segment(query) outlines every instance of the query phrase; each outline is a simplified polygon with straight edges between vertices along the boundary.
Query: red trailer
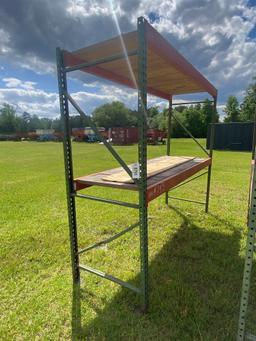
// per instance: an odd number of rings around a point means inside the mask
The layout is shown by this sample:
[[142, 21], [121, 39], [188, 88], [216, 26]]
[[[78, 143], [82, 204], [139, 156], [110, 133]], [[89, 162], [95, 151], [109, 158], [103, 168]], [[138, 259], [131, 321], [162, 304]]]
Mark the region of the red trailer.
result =
[[[99, 140], [97, 136], [95, 134], [91, 127], [86, 127], [82, 128], [72, 128], [72, 131], [73, 141], [80, 142], [95, 142]], [[98, 129], [102, 136], [106, 136], [105, 128], [103, 127], [98, 127]]]
[[148, 129], [147, 134], [147, 143], [149, 144], [153, 144], [155, 145], [160, 143], [165, 144], [166, 132], [156, 129]]
[[79, 142], [83, 141], [85, 136], [84, 128], [72, 128], [72, 132], [73, 140]]
[[17, 131], [15, 134], [15, 136], [19, 139], [28, 138], [28, 132], [23, 132]]
[[38, 135], [35, 131], [31, 131], [33, 132], [28, 132], [28, 136], [29, 140], [30, 140], [34, 141], [38, 139], [39, 136]]
[[127, 145], [135, 143], [138, 143], [138, 128], [134, 127], [113, 127], [115, 128], [111, 128], [110, 133], [111, 134], [109, 134], [113, 144], [122, 145]]
[[54, 132], [54, 136], [56, 139], [56, 141], [63, 141], [63, 132], [57, 131]]

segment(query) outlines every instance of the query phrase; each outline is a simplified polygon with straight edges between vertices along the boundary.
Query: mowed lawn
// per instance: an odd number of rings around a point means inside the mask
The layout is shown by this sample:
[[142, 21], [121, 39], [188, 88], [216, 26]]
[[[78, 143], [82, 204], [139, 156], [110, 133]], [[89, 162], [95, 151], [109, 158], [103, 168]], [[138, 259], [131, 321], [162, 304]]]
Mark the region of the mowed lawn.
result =
[[[250, 153], [234, 152], [215, 152], [212, 179], [212, 191], [209, 214], [204, 214], [204, 206], [171, 200], [173, 207], [166, 207], [163, 195], [149, 205], [150, 311], [145, 316], [138, 310], [139, 298], [136, 294], [108, 281], [87, 273], [81, 273], [81, 295], [80, 300], [73, 296], [70, 259], [62, 144], [58, 143], [16, 142], [0, 142], [0, 176], [1, 180], [0, 213], [0, 254], [1, 280], [0, 291], [0, 340], [69, 340], [73, 337], [87, 340], [234, 340], [236, 336], [245, 248], [247, 204], [250, 167]], [[77, 201], [79, 241], [81, 247], [106, 238], [137, 221], [137, 210], [79, 199]], [[107, 246], [99, 248], [81, 256], [81, 262], [128, 281], [135, 285], [139, 285], [139, 247], [138, 230], [135, 229]], [[75, 176], [87, 174], [117, 166], [116, 162], [102, 145], [73, 143]], [[206, 176], [174, 191], [175, 195], [198, 200], [204, 199]], [[137, 202], [137, 193], [99, 188], [89, 188], [85, 193], [133, 202]], [[203, 155], [197, 146], [189, 139], [173, 139], [171, 147], [173, 155]], [[127, 162], [136, 162], [137, 146], [115, 147]], [[149, 146], [149, 158], [165, 154], [165, 146]], [[81, 327], [78, 331], [78, 318], [73, 317], [81, 304]], [[256, 305], [251, 311], [255, 318]]]

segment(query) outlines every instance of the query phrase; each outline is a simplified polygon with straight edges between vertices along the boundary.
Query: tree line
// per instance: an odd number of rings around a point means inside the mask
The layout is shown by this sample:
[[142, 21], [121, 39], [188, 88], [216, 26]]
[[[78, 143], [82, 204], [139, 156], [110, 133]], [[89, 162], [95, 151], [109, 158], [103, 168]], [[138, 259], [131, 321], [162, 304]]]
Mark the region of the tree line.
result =
[[[17, 114], [14, 108], [11, 104], [4, 103], [0, 111], [0, 134], [6, 134], [25, 133], [34, 131], [37, 129], [53, 129], [57, 131], [61, 131], [62, 127], [61, 118], [54, 118], [54, 119], [43, 117], [41, 118], [36, 115], [32, 115], [24, 111], [21, 115], [17, 115]], [[89, 118], [83, 118], [79, 115], [70, 117], [70, 124], [71, 128], [80, 127], [84, 127], [89, 125]]]
[[224, 122], [241, 122], [252, 121], [255, 119], [256, 109], [256, 77], [253, 77], [253, 82], [248, 88], [246, 92], [243, 100], [241, 104], [239, 106], [239, 102], [235, 96], [229, 96], [225, 107], [224, 110], [225, 113]]
[[[138, 122], [138, 112], [127, 108], [122, 102], [114, 101], [115, 102], [105, 104], [98, 107], [93, 111], [91, 117], [87, 116], [84, 118], [79, 115], [70, 116], [70, 128], [81, 128], [86, 126], [90, 126], [91, 119], [100, 127], [104, 127], [107, 129], [112, 127], [137, 126]], [[62, 131], [62, 124], [60, 118], [41, 118], [36, 115], [32, 115], [25, 111], [22, 115], [17, 115], [14, 107], [10, 104], [4, 103], [0, 110], [0, 134], [6, 134], [25, 133], [39, 129], [53, 129], [57, 131]], [[196, 137], [206, 137], [207, 132], [207, 128], [213, 117], [215, 122], [219, 122], [219, 115], [214, 110], [212, 103], [207, 99], [201, 104], [186, 106], [178, 106], [174, 107], [173, 112], [180, 122]], [[256, 78], [252, 78], [254, 82], [248, 87], [241, 105], [238, 101], [236, 97], [232, 95], [228, 99], [224, 109], [224, 122], [244, 122], [254, 120], [256, 108]], [[155, 106], [148, 109], [147, 113], [148, 127], [163, 130], [167, 130], [168, 109], [161, 110]], [[172, 133], [173, 137], [187, 137], [186, 133], [174, 119], [172, 125]]]

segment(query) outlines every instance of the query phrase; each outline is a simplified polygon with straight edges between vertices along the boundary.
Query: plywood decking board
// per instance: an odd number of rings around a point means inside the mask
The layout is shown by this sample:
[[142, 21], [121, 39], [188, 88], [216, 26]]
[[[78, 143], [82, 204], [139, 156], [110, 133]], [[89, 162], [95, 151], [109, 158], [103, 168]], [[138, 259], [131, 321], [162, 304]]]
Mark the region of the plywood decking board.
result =
[[[173, 168], [168, 169], [151, 177], [147, 179], [147, 202], [148, 202], [165, 192], [179, 184], [203, 169], [207, 167], [211, 164], [211, 158], [194, 158], [190, 160]], [[89, 187], [94, 186], [100, 186], [112, 188], [130, 190], [134, 191], [138, 191], [137, 185], [133, 183], [126, 183], [106, 181], [102, 179], [106, 176], [118, 173], [123, 168], [119, 167], [119, 168], [112, 169], [88, 175], [77, 178], [74, 180], [74, 184], [76, 191]]]
[[123, 52], [121, 37], [123, 41], [125, 46], [128, 51], [133, 50], [137, 48], [137, 36], [136, 31], [132, 31], [125, 34], [122, 34], [122, 36], [118, 36], [89, 46], [87, 47], [82, 48], [74, 52], [78, 55], [83, 58], [85, 55], [85, 58], [89, 61], [91, 61], [95, 59], [102, 58], [107, 55], [111, 55], [121, 53]]
[[[171, 95], [198, 92], [208, 92], [211, 96], [216, 96], [217, 91], [211, 83], [158, 33], [151, 25], [146, 22], [147, 56], [148, 93], [169, 100]], [[64, 54], [65, 66], [72, 66], [115, 55], [124, 53], [124, 46], [127, 52], [138, 50], [138, 31], [133, 31], [99, 43], [84, 48], [71, 53], [66, 50]], [[123, 58], [81, 70], [136, 89], [134, 78], [138, 81], [138, 59], [136, 54], [127, 58]], [[130, 66], [128, 66], [127, 59], [129, 59]]]
[[[169, 156], [163, 156], [161, 157], [155, 158], [147, 161], [147, 178], [149, 178], [168, 169], [172, 168], [189, 161], [190, 160], [194, 158], [195, 157], [191, 157]], [[116, 182], [123, 183], [134, 183], [134, 182], [129, 176], [124, 169], [120, 171], [103, 177], [102, 179], [106, 181]], [[132, 166], [133, 165], [129, 165], [130, 170]]]

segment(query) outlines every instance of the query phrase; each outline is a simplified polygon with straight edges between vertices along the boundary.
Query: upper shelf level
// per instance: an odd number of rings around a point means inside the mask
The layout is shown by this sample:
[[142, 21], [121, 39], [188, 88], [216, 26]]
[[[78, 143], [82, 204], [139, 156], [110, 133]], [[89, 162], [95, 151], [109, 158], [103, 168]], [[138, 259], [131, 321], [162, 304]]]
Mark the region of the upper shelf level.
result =
[[[146, 36], [147, 52], [147, 90], [149, 94], [169, 100], [172, 95], [206, 92], [214, 97], [218, 94], [216, 88], [189, 62], [168, 42], [144, 19]], [[64, 63], [66, 67], [73, 66], [87, 62], [92, 62], [100, 59], [109, 57], [113, 55], [127, 53], [138, 50], [138, 31], [133, 31], [99, 43], [78, 50], [73, 52], [64, 51]], [[96, 66], [87, 67], [81, 70], [132, 88], [137, 88], [138, 74], [138, 58], [136, 53], [128, 57], [102, 63]]]

